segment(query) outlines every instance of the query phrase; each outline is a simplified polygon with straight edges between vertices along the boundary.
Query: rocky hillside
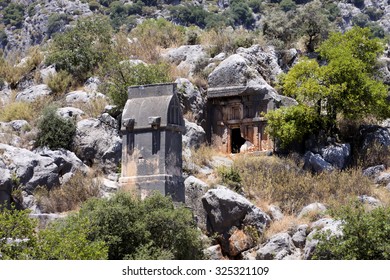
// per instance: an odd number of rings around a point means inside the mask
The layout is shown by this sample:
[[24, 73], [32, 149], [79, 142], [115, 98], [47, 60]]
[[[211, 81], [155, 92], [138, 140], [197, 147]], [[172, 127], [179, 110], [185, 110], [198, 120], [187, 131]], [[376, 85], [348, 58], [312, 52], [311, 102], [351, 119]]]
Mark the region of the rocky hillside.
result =
[[[284, 107], [295, 106], [301, 101], [283, 95], [283, 77], [305, 57], [318, 59], [317, 49], [333, 31], [348, 31], [355, 25], [368, 28], [384, 49], [370, 74], [379, 83], [390, 85], [390, 53], [388, 48], [390, 29], [390, 5], [387, 0], [297, 1], [226, 0], [210, 1], [168, 1], [140, 0], [136, 1], [0, 0], [0, 44], [3, 54], [0, 60], [0, 201], [13, 202], [18, 208], [31, 210], [31, 215], [40, 219], [43, 228], [48, 220], [62, 218], [92, 197], [110, 197], [117, 192], [121, 166], [122, 141], [118, 125], [129, 85], [176, 81], [185, 120], [185, 132], [183, 136], [183, 170], [185, 174], [186, 206], [192, 210], [196, 226], [201, 231], [205, 255], [211, 259], [285, 259], [340, 258], [345, 256], [316, 254], [315, 249], [322, 238], [319, 234], [329, 231], [333, 237], [343, 236], [342, 221], [348, 220], [340, 209], [354, 200], [368, 209], [388, 209], [390, 200], [390, 121], [367, 116], [360, 122], [339, 121], [337, 135], [312, 134], [301, 143], [304, 149], [292, 149], [287, 159], [281, 150], [264, 153], [249, 153], [251, 143], [244, 144], [239, 155], [220, 154], [206, 143], [207, 91], [209, 87], [244, 86], [254, 93], [267, 93]], [[323, 58], [318, 58], [319, 67], [327, 65]]]

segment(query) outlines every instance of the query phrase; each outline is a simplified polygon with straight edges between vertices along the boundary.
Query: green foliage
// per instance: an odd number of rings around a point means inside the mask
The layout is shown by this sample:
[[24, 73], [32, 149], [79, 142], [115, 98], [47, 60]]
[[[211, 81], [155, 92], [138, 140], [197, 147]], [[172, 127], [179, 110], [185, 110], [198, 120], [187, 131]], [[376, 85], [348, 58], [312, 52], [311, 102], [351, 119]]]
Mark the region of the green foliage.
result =
[[270, 135], [278, 140], [282, 148], [286, 148], [290, 145], [296, 143], [300, 143], [313, 132], [317, 131], [320, 126], [319, 124], [321, 120], [313, 108], [303, 104], [298, 104], [300, 105], [289, 107], [284, 107], [270, 112], [266, 115], [268, 122], [266, 130]]
[[354, 204], [346, 206], [332, 214], [337, 218], [343, 222], [341, 227], [343, 234], [340, 236], [332, 236], [328, 233], [324, 233], [317, 236], [320, 240], [314, 252], [313, 259], [360, 260], [386, 260], [390, 259], [390, 226], [390, 207], [379, 207], [369, 211], [365, 210], [361, 203], [357, 202]]
[[81, 217], [87, 218], [92, 224], [93, 232], [90, 237], [93, 240], [103, 240], [109, 247], [109, 259], [138, 259], [142, 258], [149, 259], [159, 259], [163, 258], [176, 259], [198, 259], [202, 257], [200, 233], [195, 227], [193, 223], [191, 212], [183, 207], [179, 207], [175, 208], [170, 198], [162, 196], [161, 194], [157, 193], [141, 201], [136, 199], [129, 193], [118, 193], [110, 199], [99, 199], [90, 200], [81, 208], [80, 213]]
[[24, 12], [25, 6], [21, 4], [14, 3], [10, 3], [4, 10], [3, 12], [3, 16], [2, 21], [5, 25], [9, 25], [14, 26], [17, 28], [21, 28], [23, 23], [24, 17]]
[[20, 260], [24, 259], [61, 260], [65, 259], [76, 260], [107, 259], [107, 246], [101, 241], [91, 241], [88, 238], [93, 229], [91, 225], [87, 220], [76, 215], [70, 216], [65, 219], [54, 222], [47, 228], [37, 232], [36, 230], [37, 224], [37, 220], [29, 217], [29, 210], [17, 210], [13, 207], [9, 208], [0, 209], [0, 259]]
[[249, 0], [248, 2], [248, 6], [251, 8], [254, 13], [260, 13], [262, 9], [262, 0]]
[[37, 224], [36, 221], [28, 217], [29, 211], [25, 210], [16, 210], [14, 206], [11, 206], [11, 209], [4, 208], [0, 208], [0, 259], [31, 259], [32, 254], [34, 253], [33, 249], [37, 241], [34, 231]]
[[[327, 65], [321, 66], [314, 60], [305, 59], [293, 67], [282, 80], [282, 87], [283, 93], [296, 99], [301, 106], [299, 110], [291, 108], [278, 110], [267, 116], [270, 120], [269, 131], [272, 136], [276, 137], [281, 141], [281, 145], [285, 146], [292, 142], [301, 140], [305, 134], [317, 132], [323, 128], [327, 134], [335, 134], [337, 115], [347, 120], [361, 119], [369, 115], [379, 118], [385, 118], [390, 115], [390, 107], [386, 101], [387, 93], [387, 87], [381, 82], [376, 80], [374, 76], [377, 58], [383, 52], [383, 47], [378, 39], [373, 39], [369, 30], [356, 27], [344, 34], [334, 33], [318, 48], [321, 58], [327, 61]], [[309, 124], [318, 124], [313, 127]], [[298, 127], [303, 132], [297, 131]]]
[[239, 0], [236, 0], [231, 2], [230, 7], [230, 13], [235, 25], [242, 25], [250, 29], [251, 27], [252, 29], [255, 22], [252, 11], [246, 2], [243, 2]]
[[296, 8], [296, 3], [292, 0], [283, 0], [280, 2], [280, 6], [282, 10], [286, 12], [291, 10], [295, 10]]
[[35, 145], [39, 147], [47, 146], [52, 149], [60, 149], [58, 148], [70, 149], [73, 141], [73, 138], [76, 132], [76, 125], [72, 120], [68, 120], [61, 117], [56, 113], [56, 107], [47, 107], [44, 111], [40, 120], [38, 124], [38, 133]]
[[127, 90], [129, 86], [142, 85], [148, 84], [169, 82], [170, 78], [167, 70], [168, 66], [165, 64], [146, 65], [142, 63], [138, 64], [134, 64], [128, 61], [118, 62], [106, 66], [108, 67], [104, 70], [108, 78], [102, 86], [104, 91], [119, 108], [123, 108], [127, 100]]
[[83, 81], [90, 76], [100, 63], [103, 63], [111, 52], [111, 37], [112, 33], [108, 20], [104, 17], [93, 16], [78, 21], [74, 28], [56, 36], [55, 37], [49, 49], [49, 53], [46, 62], [48, 64], [55, 64], [57, 70], [64, 70], [73, 75], [78, 81]]
[[206, 26], [207, 17], [211, 14], [205, 10], [204, 10], [202, 6], [192, 5], [185, 5], [183, 6], [173, 6], [169, 8], [172, 18], [176, 21], [182, 25], [188, 26], [192, 24], [200, 27], [203, 28]]
[[41, 230], [39, 234], [38, 244], [36, 250], [36, 259], [51, 260], [103, 260], [108, 258], [108, 248], [103, 241], [91, 241], [88, 237], [94, 230], [89, 220], [76, 214], [49, 224], [48, 228]]
[[50, 38], [56, 33], [59, 32], [63, 32], [65, 28], [65, 27], [71, 20], [71, 19], [68, 15], [64, 14], [60, 14], [54, 13], [50, 15], [48, 19], [47, 30], [47, 37]]

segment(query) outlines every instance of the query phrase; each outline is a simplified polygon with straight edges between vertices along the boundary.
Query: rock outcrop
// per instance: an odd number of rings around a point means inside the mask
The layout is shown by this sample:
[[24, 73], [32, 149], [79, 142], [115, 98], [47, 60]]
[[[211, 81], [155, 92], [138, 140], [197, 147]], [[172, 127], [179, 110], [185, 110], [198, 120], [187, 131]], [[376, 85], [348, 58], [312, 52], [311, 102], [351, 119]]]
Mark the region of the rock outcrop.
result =
[[76, 135], [74, 139], [74, 150], [76, 155], [85, 163], [89, 166], [99, 166], [103, 172], [110, 173], [116, 173], [121, 159], [122, 147], [122, 140], [119, 135], [116, 125], [116, 120], [106, 113], [104, 113], [99, 119], [91, 118], [82, 120], [77, 123]]

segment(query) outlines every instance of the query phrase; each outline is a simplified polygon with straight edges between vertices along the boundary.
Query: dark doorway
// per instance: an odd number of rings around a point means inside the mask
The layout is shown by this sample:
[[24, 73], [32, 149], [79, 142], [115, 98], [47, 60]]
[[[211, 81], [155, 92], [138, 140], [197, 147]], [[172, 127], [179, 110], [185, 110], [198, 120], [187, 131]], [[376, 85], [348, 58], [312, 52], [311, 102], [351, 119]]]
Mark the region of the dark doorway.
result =
[[239, 153], [240, 151], [241, 146], [247, 141], [243, 138], [241, 136], [240, 128], [234, 128], [232, 129], [231, 130], [231, 152], [234, 153]]

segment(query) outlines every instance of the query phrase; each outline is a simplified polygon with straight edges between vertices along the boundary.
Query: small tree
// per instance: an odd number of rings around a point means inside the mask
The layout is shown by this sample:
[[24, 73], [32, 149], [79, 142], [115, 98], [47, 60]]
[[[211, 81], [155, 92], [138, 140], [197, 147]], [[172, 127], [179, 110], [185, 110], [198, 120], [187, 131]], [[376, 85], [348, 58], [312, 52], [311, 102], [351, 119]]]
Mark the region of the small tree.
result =
[[[376, 80], [375, 73], [377, 57], [382, 53], [383, 47], [379, 39], [373, 39], [369, 30], [356, 27], [343, 34], [334, 32], [319, 48], [319, 55], [328, 63], [321, 67], [316, 60], [304, 59], [292, 68], [281, 80], [283, 94], [293, 97], [308, 110], [315, 110], [315, 115], [308, 112], [285, 118], [274, 118], [281, 113], [274, 112], [267, 115], [271, 120], [268, 130], [271, 136], [278, 137], [284, 135], [283, 131], [285, 127], [292, 127], [301, 122], [305, 115], [317, 120], [308, 122], [307, 125], [315, 123], [322, 125], [315, 127], [302, 127], [301, 129], [315, 133], [323, 129], [329, 136], [336, 132], [338, 115], [347, 120], [361, 119], [369, 114], [380, 119], [390, 115], [390, 107], [386, 100], [387, 96], [387, 87], [380, 81]], [[289, 137], [287, 142], [299, 141], [302, 135], [297, 133], [297, 137]], [[285, 112], [290, 112], [294, 109], [281, 109]], [[281, 137], [282, 144], [289, 145]], [[275, 119], [282, 120], [276, 123]]]
[[42, 116], [38, 124], [38, 133], [36, 141], [36, 146], [42, 147], [46, 146], [52, 149], [57, 149], [62, 148], [70, 150], [73, 139], [76, 132], [76, 127], [75, 123], [71, 120], [64, 119], [56, 113], [56, 107], [47, 107], [44, 111]]
[[111, 52], [111, 37], [112, 31], [108, 20], [104, 17], [93, 16], [78, 21], [75, 27], [61, 34], [57, 34], [49, 48], [49, 53], [45, 63], [50, 64], [55, 64], [57, 70], [64, 70], [73, 75], [78, 81], [83, 81], [90, 76], [100, 63], [103, 63]]

